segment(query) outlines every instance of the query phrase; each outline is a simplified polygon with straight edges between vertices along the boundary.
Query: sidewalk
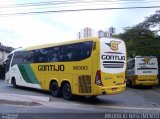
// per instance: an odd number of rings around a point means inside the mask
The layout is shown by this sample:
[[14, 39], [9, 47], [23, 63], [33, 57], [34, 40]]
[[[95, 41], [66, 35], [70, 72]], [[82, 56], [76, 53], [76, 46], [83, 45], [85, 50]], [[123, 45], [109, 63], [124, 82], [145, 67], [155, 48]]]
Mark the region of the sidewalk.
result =
[[0, 93], [0, 104], [11, 104], [22, 105], [26, 105], [31, 106], [40, 105], [44, 103], [49, 103], [50, 101], [50, 97], [35, 96], [27, 95], [12, 94], [6, 93]]

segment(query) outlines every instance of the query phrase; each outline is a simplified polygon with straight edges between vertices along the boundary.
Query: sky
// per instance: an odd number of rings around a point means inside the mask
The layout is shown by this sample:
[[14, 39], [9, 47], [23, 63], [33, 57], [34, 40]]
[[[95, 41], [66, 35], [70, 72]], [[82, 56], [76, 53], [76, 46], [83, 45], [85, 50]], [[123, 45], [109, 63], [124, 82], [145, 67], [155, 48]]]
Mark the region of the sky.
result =
[[[101, 30], [108, 30], [109, 27], [113, 27], [116, 28], [116, 33], [123, 33], [123, 28], [136, 25], [137, 24], [144, 21], [146, 17], [148, 17], [156, 12], [155, 11], [160, 9], [156, 8], [150, 9], [138, 9], [116, 10], [83, 11], [69, 12], [65, 12], [37, 14], [15, 15], [5, 15], [3, 14], [25, 13], [25, 12], [57, 10], [79, 9], [94, 8], [125, 7], [152, 6], [156, 6], [160, 1], [156, 0], [133, 0], [131, 1], [109, 0], [111, 2], [106, 2], [107, 0], [99, 0], [101, 2], [96, 2], [97, 0], [68, 0], [71, 4], [68, 3], [67, 0], [59, 0], [59, 3], [67, 3], [58, 5], [60, 4], [55, 5], [55, 0], [1, 0], [0, 3], [0, 41], [3, 45], [8, 46], [14, 47], [14, 48], [31, 46], [43, 44], [60, 42], [77, 39], [77, 33], [85, 27], [90, 27], [96, 31]], [[42, 6], [19, 7], [15, 7], [15, 5], [19, 5], [28, 3], [47, 2], [52, 2], [50, 5]]]

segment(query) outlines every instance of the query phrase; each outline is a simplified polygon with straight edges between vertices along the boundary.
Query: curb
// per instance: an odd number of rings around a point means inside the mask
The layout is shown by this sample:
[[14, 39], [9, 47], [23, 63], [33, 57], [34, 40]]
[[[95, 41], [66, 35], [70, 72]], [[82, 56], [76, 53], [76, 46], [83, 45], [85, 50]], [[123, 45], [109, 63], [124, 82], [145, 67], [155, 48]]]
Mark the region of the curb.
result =
[[18, 105], [33, 106], [42, 105], [44, 103], [49, 103], [50, 101], [50, 97], [35, 96], [27, 95], [12, 94], [2, 93], [0, 93], [0, 103], [3, 104], [13, 104]]
[[6, 100], [0, 99], [0, 104], [7, 104], [18, 105], [31, 106], [37, 106], [42, 105], [42, 104], [35, 102], [24, 101], [20, 101]]

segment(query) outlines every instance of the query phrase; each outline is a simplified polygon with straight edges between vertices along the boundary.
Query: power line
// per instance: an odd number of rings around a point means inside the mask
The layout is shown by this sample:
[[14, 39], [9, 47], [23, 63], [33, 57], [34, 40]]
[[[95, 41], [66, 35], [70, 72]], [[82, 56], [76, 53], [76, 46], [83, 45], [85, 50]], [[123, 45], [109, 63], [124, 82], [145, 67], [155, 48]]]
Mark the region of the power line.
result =
[[65, 1], [62, 2], [58, 1], [51, 1], [49, 2], [42, 2], [32, 3], [28, 3], [16, 4], [8, 5], [0, 6], [0, 8], [4, 8], [17, 7], [22, 7], [35, 6], [48, 5], [55, 3], [54, 4], [54, 5], [59, 4], [67, 4], [63, 2]]
[[114, 4], [114, 3], [118, 4], [122, 4], [120, 2], [126, 3], [130, 3], [130, 2], [134, 3], [138, 3], [142, 2], [145, 3], [160, 2], [159, 0], [158, 1], [156, 0], [150, 0], [148, 1], [144, 0], [138, 1], [140, 0], [121, 0], [117, 1], [107, 0], [98, 0], [100, 1], [95, 0], [91, 2], [87, 1], [79, 0], [80, 1], [66, 0], [64, 1], [56, 1], [42, 2], [32, 3], [28, 3], [16, 4], [8, 5], [0, 6], [0, 9], [5, 8], [9, 8], [13, 7], [11, 8], [22, 7], [26, 7], [37, 6], [35, 7], [39, 6], [54, 5], [59, 5], [66, 4], [64, 5], [69, 4], [73, 4], [84, 3], [82, 4], [89, 3], [91, 4], [96, 3], [103, 3], [101, 2], [105, 3], [109, 3]]
[[43, 11], [37, 11], [33, 12], [35, 11], [31, 12], [20, 12], [12, 13], [0, 14], [0, 16], [6, 16], [19, 15], [23, 15], [34, 14], [38, 14], [51, 13], [55, 13], [66, 12], [70, 12], [85, 11], [92, 11], [107, 10], [118, 10], [133, 9], [145, 9], [156, 8], [160, 8], [160, 6], [147, 6], [145, 7], [120, 7], [106, 8], [93, 8], [89, 9], [91, 8], [85, 9], [77, 9], [63, 10], [57, 10]]
[[[62, 11], [61, 9], [65, 10], [64, 11], [70, 9], [69, 7], [80, 7], [78, 9], [81, 7], [83, 7], [84, 10], [88, 5], [91, 9], [91, 6], [93, 9], [98, 8], [98, 9], [101, 8], [105, 7], [107, 5], [118, 4], [122, 4], [139, 3], [145, 3], [156, 2], [160, 2], [160, 1], [152, 0], [153, 1], [147, 0], [140, 0], [142, 1], [136, 0], [120, 0], [116, 1], [110, 0], [95, 0], [91, 2], [87, 1], [79, 0], [78, 1], [72, 0], [65, 0], [61, 1], [56, 0], [58, 1], [41, 2], [31, 3], [26, 3], [16, 4], [5, 6], [0, 6], [1, 14], [6, 15], [15, 14], [24, 14], [29, 13], [34, 14], [36, 12], [38, 13], [38, 9], [42, 10], [39, 12], [51, 11], [55, 11], [57, 12]], [[18, 11], [22, 11], [19, 13], [19, 12], [17, 13], [17, 7], [21, 7], [21, 9], [18, 9]], [[53, 10], [53, 8], [58, 8], [60, 9], [58, 10]], [[37, 11], [33, 11], [34, 10], [35, 10]], [[95, 6], [96, 4], [96, 8]], [[80, 4], [81, 3], [83, 4]], [[14, 6], [15, 5], [17, 6]], [[3, 11], [4, 10], [6, 11]]]
[[[130, 3], [140, 3], [141, 4], [141, 3], [150, 3], [149, 1], [148, 2], [139, 1], [139, 2], [125, 2], [125, 3], [107, 3], [105, 4], [105, 3], [93, 3], [93, 4], [90, 4], [88, 3], [88, 4], [83, 4], [83, 5], [82, 4], [80, 5], [80, 4], [75, 4], [74, 7], [86, 7], [86, 6], [96, 5], [96, 6], [99, 6], [99, 7], [103, 5], [104, 6], [104, 5], [113, 5], [113, 4], [130, 4]], [[35, 9], [49, 9], [49, 8], [52, 8], [53, 9], [53, 8], [62, 8], [62, 7], [65, 8], [65, 7], [73, 7], [73, 6], [71, 6], [71, 5], [73, 5], [74, 3], [73, 4], [68, 4], [64, 6], [61, 5], [61, 6], [48, 6], [48, 7], [45, 7], [45, 6], [40, 7]], [[160, 1], [153, 1], [153, 2], [160, 2]], [[67, 6], [67, 5], [70, 5], [70, 6]], [[52, 4], [49, 4], [52, 5]], [[33, 8], [32, 9], [33, 9]]]

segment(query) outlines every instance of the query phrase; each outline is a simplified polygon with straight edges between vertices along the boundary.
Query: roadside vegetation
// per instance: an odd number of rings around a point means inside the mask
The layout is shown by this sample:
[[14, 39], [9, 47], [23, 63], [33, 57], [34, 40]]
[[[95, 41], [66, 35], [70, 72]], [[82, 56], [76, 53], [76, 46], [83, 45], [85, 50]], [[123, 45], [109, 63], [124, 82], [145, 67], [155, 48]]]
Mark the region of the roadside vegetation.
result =
[[148, 17], [142, 22], [134, 26], [130, 27], [123, 28], [125, 32], [114, 36], [117, 37], [118, 37], [124, 40], [126, 44], [127, 50], [127, 57], [134, 57], [139, 55], [144, 56], [156, 56], [158, 58], [159, 70], [159, 75], [160, 73], [160, 10], [158, 10], [152, 15]]

